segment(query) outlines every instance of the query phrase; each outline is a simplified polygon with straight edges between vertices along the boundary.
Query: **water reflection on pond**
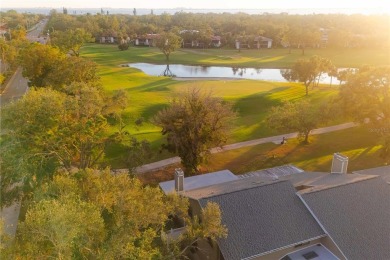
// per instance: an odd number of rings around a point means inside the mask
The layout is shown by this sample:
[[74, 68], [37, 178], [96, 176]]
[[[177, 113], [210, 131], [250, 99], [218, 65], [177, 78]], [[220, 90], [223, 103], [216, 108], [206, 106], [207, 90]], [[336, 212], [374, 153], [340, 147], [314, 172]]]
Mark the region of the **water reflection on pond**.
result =
[[[224, 78], [247, 79], [273, 81], [286, 82], [281, 73], [281, 69], [266, 69], [250, 68], [228, 67], [206, 66], [198, 66], [174, 64], [166, 65], [162, 65], [143, 63], [129, 63], [128, 66], [141, 70], [148, 75], [157, 76], [170, 76], [184, 78]], [[330, 83], [331, 79], [327, 74], [321, 76], [320, 83]], [[332, 82], [335, 84], [339, 83], [337, 79], [333, 78]]]

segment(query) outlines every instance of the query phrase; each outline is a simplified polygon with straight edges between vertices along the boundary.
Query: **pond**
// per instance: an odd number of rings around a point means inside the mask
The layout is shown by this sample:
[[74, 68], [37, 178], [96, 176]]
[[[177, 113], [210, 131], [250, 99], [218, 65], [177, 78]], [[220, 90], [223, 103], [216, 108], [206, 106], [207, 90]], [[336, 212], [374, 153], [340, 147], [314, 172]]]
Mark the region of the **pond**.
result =
[[[130, 63], [123, 66], [126, 66], [138, 69], [149, 75], [156, 76], [171, 76], [181, 78], [221, 78], [242, 79], [246, 79], [270, 81], [287, 82], [283, 77], [281, 73], [281, 69], [272, 69], [264, 68], [260, 69], [256, 68], [222, 67], [214, 66], [203, 66], [183, 65], [177, 64], [163, 65], [144, 63]], [[320, 83], [329, 84], [332, 78], [325, 74], [321, 76]], [[333, 77], [332, 84], [339, 84], [339, 81]]]

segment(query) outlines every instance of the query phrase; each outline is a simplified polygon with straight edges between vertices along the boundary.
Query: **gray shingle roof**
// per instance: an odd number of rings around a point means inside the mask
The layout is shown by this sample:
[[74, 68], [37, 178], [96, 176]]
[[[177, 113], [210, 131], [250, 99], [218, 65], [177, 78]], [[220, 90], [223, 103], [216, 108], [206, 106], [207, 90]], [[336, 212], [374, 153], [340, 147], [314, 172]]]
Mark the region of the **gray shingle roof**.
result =
[[320, 190], [332, 187], [349, 184], [356, 182], [373, 178], [377, 177], [371, 175], [351, 174], [328, 173], [312, 172], [303, 172], [303, 173], [281, 177], [280, 180], [290, 180], [295, 187], [303, 185], [304, 186], [313, 187], [308, 190], [304, 190], [301, 192]]
[[386, 182], [390, 183], [390, 166], [384, 166], [380, 167], [368, 169], [363, 170], [355, 171], [353, 173], [369, 175], [377, 175], [382, 177]]
[[390, 259], [390, 186], [384, 182], [381, 178], [377, 177], [339, 186], [302, 194], [304, 200], [328, 233], [348, 259], [358, 260], [375, 259]]
[[[214, 185], [219, 187], [221, 191], [224, 185], [229, 188], [223, 192], [216, 192], [212, 194], [206, 192], [202, 198], [200, 190], [189, 192], [186, 195], [196, 194], [202, 207], [206, 205], [209, 200], [219, 204], [222, 214], [222, 223], [228, 228], [228, 238], [217, 240], [225, 260], [236, 259], [240, 259], [265, 253], [289, 245], [316, 238], [325, 235], [323, 231], [295, 193], [296, 192], [291, 183], [287, 181], [283, 181], [264, 183], [256, 182], [257, 177], [250, 177], [224, 184]], [[240, 188], [232, 189], [232, 183]]]

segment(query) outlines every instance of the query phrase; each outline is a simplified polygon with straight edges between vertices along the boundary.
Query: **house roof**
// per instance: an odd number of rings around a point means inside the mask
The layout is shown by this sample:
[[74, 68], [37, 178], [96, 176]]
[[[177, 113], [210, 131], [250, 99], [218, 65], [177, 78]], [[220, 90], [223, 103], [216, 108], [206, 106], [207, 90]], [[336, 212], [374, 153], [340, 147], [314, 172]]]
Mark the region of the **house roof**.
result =
[[198, 33], [200, 32], [197, 30], [182, 30], [178, 33], [180, 34], [191, 33], [191, 34]]
[[272, 39], [262, 36], [258, 36], [254, 38], [254, 41], [274, 41]]
[[211, 40], [214, 41], [220, 41], [221, 40], [221, 36], [211, 36]]
[[147, 34], [145, 35], [137, 36], [136, 39], [155, 39], [159, 37], [161, 35], [157, 34]]
[[304, 193], [301, 196], [311, 211], [316, 217], [330, 237], [334, 240], [347, 259], [390, 259], [390, 227], [389, 223], [390, 215], [390, 187], [379, 177], [372, 176], [373, 178], [364, 179], [347, 184]]
[[314, 191], [344, 185], [351, 184], [360, 181], [375, 178], [375, 176], [364, 175], [358, 174], [340, 174], [336, 173], [332, 174], [331, 173], [315, 172], [303, 172], [298, 174], [282, 176], [278, 179], [285, 180], [289, 180], [301, 193]]
[[[199, 188], [226, 182], [238, 179], [238, 177], [228, 170], [224, 170], [220, 171], [206, 174], [188, 177], [187, 176], [184, 180], [184, 191], [188, 191]], [[163, 191], [167, 194], [175, 191], [174, 184], [174, 180], [170, 180], [172, 181], [161, 182], [159, 185]]]
[[[292, 245], [315, 239], [319, 237], [326, 236], [324, 232], [297, 196], [294, 188], [290, 182], [286, 181], [279, 181], [261, 182], [259, 177], [251, 177], [207, 187], [187, 192], [188, 197], [198, 197], [200, 205], [203, 207], [210, 201], [218, 203], [220, 207], [222, 215], [222, 223], [228, 228], [228, 237], [224, 239], [219, 239], [218, 243], [225, 260], [242, 259], [248, 257], [264, 254], [271, 251], [279, 249], [288, 245]], [[199, 196], [202, 189], [206, 190], [203, 196]], [[211, 194], [209, 192], [216, 187], [215, 193]]]
[[384, 166], [380, 167], [362, 170], [352, 172], [358, 174], [371, 175], [376, 175], [380, 176], [388, 183], [390, 183], [390, 166]]
[[263, 177], [266, 181], [266, 179], [271, 180], [276, 180], [280, 178], [280, 177], [287, 176], [293, 174], [298, 174], [304, 172], [303, 170], [295, 166], [291, 165], [283, 165], [285, 166], [281, 166], [260, 170], [251, 172], [244, 174], [238, 176], [241, 178], [243, 178], [255, 176]]
[[111, 33], [104, 33], [100, 36], [103, 37], [116, 37], [119, 35], [115, 32]]

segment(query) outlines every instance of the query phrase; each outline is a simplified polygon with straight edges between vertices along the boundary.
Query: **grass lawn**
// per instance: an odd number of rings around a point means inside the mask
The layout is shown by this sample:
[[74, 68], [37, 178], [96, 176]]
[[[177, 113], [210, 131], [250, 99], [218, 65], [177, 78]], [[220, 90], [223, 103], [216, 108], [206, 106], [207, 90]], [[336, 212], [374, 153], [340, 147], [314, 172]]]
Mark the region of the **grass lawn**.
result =
[[[360, 67], [365, 64], [370, 65], [389, 65], [390, 58], [388, 50], [374, 49], [307, 49], [303, 57], [300, 49], [293, 49], [290, 55], [288, 49], [272, 49], [250, 50], [243, 50], [240, 52], [230, 49], [180, 49], [170, 55], [170, 64], [177, 64], [203, 65], [216, 66], [227, 66], [269, 68], [286, 68], [291, 66], [297, 59], [304, 58], [308, 58], [313, 55], [318, 55], [322, 57], [330, 59], [337, 67]], [[120, 64], [138, 62], [160, 64], [165, 64], [165, 57], [158, 48], [140, 47], [131, 47], [126, 51], [119, 51], [116, 45], [89, 44], [82, 48], [83, 56], [93, 57], [96, 62], [116, 66]]]
[[[149, 76], [136, 69], [127, 67], [120, 67], [122, 63], [137, 62], [164, 63], [164, 57], [157, 48], [138, 48], [132, 47], [125, 51], [119, 51], [116, 45], [89, 44], [82, 48], [81, 55], [98, 63], [98, 72], [104, 87], [108, 93], [121, 89], [125, 90], [129, 96], [129, 106], [124, 113], [125, 121], [128, 125], [127, 130], [139, 139], [146, 139], [151, 142], [152, 148], [157, 152], [163, 140], [159, 128], [152, 124], [153, 116], [167, 105], [169, 99], [181, 91], [185, 91], [189, 87], [195, 86], [207, 91], [211, 90], [216, 95], [231, 103], [238, 114], [238, 118], [234, 124], [231, 138], [228, 143], [233, 143], [273, 135], [278, 133], [266, 127], [264, 122], [270, 107], [280, 104], [284, 100], [297, 100], [306, 98], [304, 87], [298, 83], [285, 83], [250, 80], [186, 81], [177, 81], [169, 78]], [[240, 53], [234, 50], [217, 49], [203, 50], [186, 49], [172, 53], [171, 63], [219, 65], [231, 66], [284, 67], [288, 66], [298, 58], [302, 57], [299, 50], [293, 50], [293, 54], [288, 54], [288, 50], [282, 49], [260, 50], [245, 50]], [[313, 50], [306, 50], [306, 57], [315, 54], [330, 58], [340, 67], [355, 67], [359, 64], [367, 64], [380, 65], [389, 63], [389, 59], [378, 50], [339, 50], [317, 49]], [[326, 102], [328, 98], [338, 94], [338, 87], [321, 86], [321, 87], [311, 90], [309, 98], [314, 103]], [[106, 153], [113, 168], [123, 167], [123, 164], [114, 159], [123, 152], [119, 147], [109, 147]], [[167, 153], [160, 153], [148, 161], [155, 161], [173, 156]], [[145, 120], [141, 127], [135, 127], [134, 121], [141, 117]], [[334, 123], [338, 123], [341, 119], [335, 119]], [[116, 131], [114, 126], [111, 131]]]
[[[348, 172], [372, 167], [376, 167], [384, 165], [385, 161], [379, 157], [380, 149], [380, 145], [376, 144], [379, 138], [363, 126], [320, 135], [312, 136], [310, 145], [302, 145], [296, 140], [289, 139], [287, 144], [283, 145], [278, 145], [270, 143], [233, 150], [215, 154], [212, 155], [208, 164], [201, 167], [204, 173], [228, 169], [236, 174], [241, 174], [256, 170], [288, 164], [293, 164], [307, 171], [313, 171], [330, 172], [333, 153], [340, 152], [349, 157]], [[173, 179], [174, 168], [180, 167], [180, 164], [170, 166], [165, 169], [140, 175], [139, 177], [145, 184], [157, 185], [159, 182]]]

